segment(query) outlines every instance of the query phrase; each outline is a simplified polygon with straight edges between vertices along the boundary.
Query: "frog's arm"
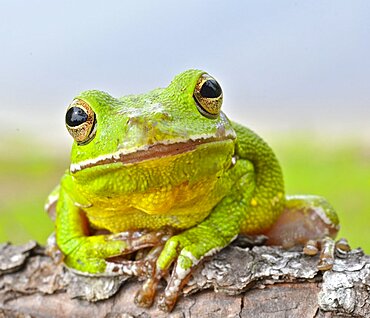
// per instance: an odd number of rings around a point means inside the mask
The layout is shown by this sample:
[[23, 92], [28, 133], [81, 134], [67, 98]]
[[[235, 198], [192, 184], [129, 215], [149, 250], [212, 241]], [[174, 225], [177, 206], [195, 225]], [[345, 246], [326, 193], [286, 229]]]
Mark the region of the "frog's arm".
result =
[[67, 266], [81, 272], [119, 274], [126, 271], [126, 266], [108, 262], [105, 259], [116, 256], [129, 253], [142, 248], [160, 244], [161, 237], [152, 233], [129, 232], [104, 235], [94, 235], [90, 236], [88, 223], [85, 214], [80, 206], [80, 202], [84, 200], [78, 193], [74, 192], [73, 183], [70, 176], [67, 172], [63, 177], [59, 191], [59, 196], [56, 208], [56, 235], [57, 245], [64, 255], [64, 261]]
[[[162, 298], [160, 306], [165, 310], [170, 310], [176, 301], [178, 294], [192, 269], [203, 258], [216, 252], [229, 244], [241, 231], [253, 234], [271, 226], [278, 216], [284, 205], [283, 184], [280, 166], [277, 161], [269, 146], [250, 130], [235, 123], [234, 127], [238, 137], [235, 155], [237, 159], [235, 166], [225, 172], [222, 177], [221, 184], [230, 183], [230, 193], [220, 201], [207, 218], [200, 224], [169, 239], [157, 262], [157, 268], [159, 273], [167, 270], [173, 261], [177, 259], [170, 281]], [[152, 292], [155, 288], [157, 278], [147, 280], [146, 287], [152, 285], [152, 287], [144, 289], [138, 294], [137, 301], [142, 305], [149, 305], [153, 297]]]

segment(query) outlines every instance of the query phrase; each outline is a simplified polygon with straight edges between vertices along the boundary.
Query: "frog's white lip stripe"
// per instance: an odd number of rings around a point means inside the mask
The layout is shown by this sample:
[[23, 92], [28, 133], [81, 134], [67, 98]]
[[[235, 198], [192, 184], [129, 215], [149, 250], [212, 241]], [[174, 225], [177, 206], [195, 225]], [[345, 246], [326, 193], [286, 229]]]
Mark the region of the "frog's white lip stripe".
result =
[[88, 160], [82, 161], [78, 163], [74, 163], [70, 165], [70, 172], [73, 173], [77, 172], [86, 168], [107, 164], [120, 162], [124, 164], [137, 163], [146, 160], [174, 155], [194, 150], [198, 146], [202, 144], [235, 139], [235, 134], [231, 134], [222, 138], [213, 137], [204, 137], [185, 141], [177, 140], [169, 142], [162, 142], [151, 145], [147, 145], [132, 151], [125, 149], [120, 150], [114, 153], [108, 155], [104, 155]]

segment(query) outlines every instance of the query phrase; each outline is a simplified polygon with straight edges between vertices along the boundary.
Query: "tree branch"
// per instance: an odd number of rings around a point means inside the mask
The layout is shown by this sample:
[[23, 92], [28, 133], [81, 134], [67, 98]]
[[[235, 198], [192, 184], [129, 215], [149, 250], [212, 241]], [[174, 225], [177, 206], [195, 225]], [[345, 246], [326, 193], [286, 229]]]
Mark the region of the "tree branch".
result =
[[306, 256], [298, 251], [286, 251], [277, 247], [256, 246], [251, 249], [233, 245], [225, 249], [201, 265], [188, 283], [173, 312], [169, 315], [158, 310], [155, 303], [151, 309], [137, 308], [133, 299], [141, 283], [135, 279], [124, 276], [115, 278], [109, 277], [100, 278], [75, 275], [60, 264], [56, 264], [45, 254], [45, 250], [33, 241], [21, 246], [14, 246], [10, 244], [0, 244], [0, 317], [232, 317], [337, 317], [370, 317], [369, 291], [370, 287], [370, 257], [358, 249], [336, 258], [333, 270], [322, 274], [315, 269], [319, 258]]

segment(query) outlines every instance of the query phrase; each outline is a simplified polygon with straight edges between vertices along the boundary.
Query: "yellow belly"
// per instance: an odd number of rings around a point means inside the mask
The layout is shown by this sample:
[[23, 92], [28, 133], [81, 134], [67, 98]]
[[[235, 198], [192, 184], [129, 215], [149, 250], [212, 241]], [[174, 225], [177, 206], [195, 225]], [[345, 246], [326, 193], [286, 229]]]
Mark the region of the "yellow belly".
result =
[[218, 193], [214, 193], [214, 190], [217, 178], [207, 178], [191, 184], [185, 182], [177, 186], [171, 187], [164, 187], [157, 189], [152, 189], [146, 193], [136, 193], [123, 195], [113, 200], [109, 198], [104, 198], [96, 199], [92, 207], [84, 209], [90, 222], [94, 227], [99, 228], [107, 229], [112, 232], [118, 232], [143, 228], [151, 230], [159, 229], [165, 226], [169, 226], [178, 229], [183, 229], [191, 227], [199, 223], [208, 216], [212, 209], [223, 197]]

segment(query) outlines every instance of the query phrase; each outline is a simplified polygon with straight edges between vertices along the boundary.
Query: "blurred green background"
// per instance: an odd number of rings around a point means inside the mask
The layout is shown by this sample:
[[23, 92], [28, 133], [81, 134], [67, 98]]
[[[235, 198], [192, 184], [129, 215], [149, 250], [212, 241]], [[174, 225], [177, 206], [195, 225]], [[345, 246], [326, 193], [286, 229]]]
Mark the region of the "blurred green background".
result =
[[342, 0], [304, 1], [287, 0], [215, 1], [150, 1], [79, 1], [47, 2], [40, 0], [16, 0], [0, 2], [0, 210], [0, 240], [20, 243], [33, 238], [43, 243], [54, 227], [43, 209], [44, 201], [67, 167], [71, 140], [64, 126], [64, 113], [67, 106], [80, 91], [87, 89], [105, 90], [115, 96], [139, 93], [168, 85], [173, 76], [189, 68], [205, 69], [220, 82], [224, 93], [223, 109], [229, 117], [257, 131], [274, 149], [282, 164], [288, 193], [310, 193], [324, 195], [336, 207], [342, 223], [341, 236], [347, 237], [353, 247], [361, 246], [370, 254], [370, 199], [370, 2], [365, 0], [347, 1]]

